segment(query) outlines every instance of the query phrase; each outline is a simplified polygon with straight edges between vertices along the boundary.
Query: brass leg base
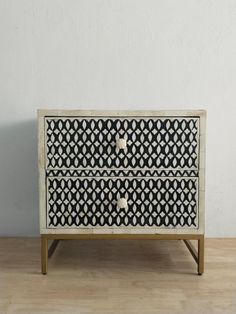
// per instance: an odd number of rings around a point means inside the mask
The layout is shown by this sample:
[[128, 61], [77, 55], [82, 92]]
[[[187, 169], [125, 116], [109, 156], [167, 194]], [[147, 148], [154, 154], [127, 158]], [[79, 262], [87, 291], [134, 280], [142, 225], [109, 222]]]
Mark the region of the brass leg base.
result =
[[[42, 274], [47, 274], [48, 262], [48, 258], [51, 257], [57, 246], [59, 241], [60, 240], [93, 239], [124, 239], [157, 240], [183, 240], [198, 266], [198, 274], [202, 275], [204, 271], [204, 234], [178, 234], [180, 235], [172, 234], [160, 234], [155, 234], [45, 234], [41, 235], [41, 260]], [[191, 240], [198, 240], [198, 250], [195, 249], [190, 241]], [[48, 240], [53, 240], [53, 242], [48, 250]]]
[[48, 250], [48, 240], [49, 240], [46, 235], [41, 235], [41, 271], [43, 275], [47, 274], [48, 264], [48, 258], [50, 258], [53, 254], [59, 242], [59, 240], [58, 239], [54, 240], [53, 241], [51, 245]]
[[193, 257], [197, 264], [197, 267], [198, 275], [202, 275], [204, 271], [204, 235], [200, 235], [199, 238], [198, 240], [197, 238], [198, 244], [198, 248], [197, 252], [195, 248], [189, 240], [185, 239], [183, 240], [187, 247], [189, 251]]

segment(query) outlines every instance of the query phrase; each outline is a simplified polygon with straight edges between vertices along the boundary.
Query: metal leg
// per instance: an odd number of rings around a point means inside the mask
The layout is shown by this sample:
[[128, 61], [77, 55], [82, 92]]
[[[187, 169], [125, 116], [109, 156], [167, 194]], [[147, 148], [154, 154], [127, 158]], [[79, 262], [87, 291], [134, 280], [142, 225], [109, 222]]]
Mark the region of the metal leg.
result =
[[197, 264], [198, 270], [198, 274], [201, 275], [203, 274], [204, 270], [204, 235], [200, 235], [198, 239], [197, 238], [198, 244], [198, 248], [197, 252], [196, 250], [190, 241], [186, 239], [183, 240], [187, 247], [189, 251], [193, 257]]
[[41, 235], [41, 264], [42, 274], [47, 274], [48, 264], [48, 258], [50, 258], [54, 252], [59, 242], [59, 240], [57, 239], [53, 240], [52, 244], [50, 246], [48, 250], [48, 242], [49, 240], [47, 236], [43, 235]]
[[[204, 271], [204, 234], [198, 235], [183, 235], [185, 236], [177, 235], [160, 235], [162, 234], [154, 235], [130, 235], [125, 234], [115, 235], [102, 234], [96, 235], [90, 235], [72, 234], [74, 235], [65, 234], [61, 235], [43, 234], [41, 237], [41, 260], [42, 274], [47, 274], [48, 262], [48, 258], [51, 257], [56, 248], [58, 244], [59, 240], [74, 239], [108, 239], [106, 238], [113, 239], [113, 238], [130, 239], [162, 239], [183, 240], [187, 247], [197, 264], [198, 269], [198, 274], [202, 275]], [[192, 244], [190, 240], [198, 240], [198, 249], [197, 252], [195, 248]], [[48, 250], [48, 240], [53, 240], [53, 242]]]
[[50, 247], [49, 246], [48, 254], [48, 258], [50, 258], [53, 254], [59, 242], [59, 240], [53, 240], [53, 241]]
[[202, 235], [198, 240], [198, 274], [201, 275], [203, 274], [204, 270], [204, 235]]
[[197, 254], [196, 250], [192, 244], [189, 240], [184, 240], [184, 242], [188, 249], [191, 254], [196, 262], [197, 264], [198, 262], [198, 252]]
[[46, 236], [42, 235], [41, 236], [41, 268], [42, 274], [47, 274], [48, 258], [48, 240]]

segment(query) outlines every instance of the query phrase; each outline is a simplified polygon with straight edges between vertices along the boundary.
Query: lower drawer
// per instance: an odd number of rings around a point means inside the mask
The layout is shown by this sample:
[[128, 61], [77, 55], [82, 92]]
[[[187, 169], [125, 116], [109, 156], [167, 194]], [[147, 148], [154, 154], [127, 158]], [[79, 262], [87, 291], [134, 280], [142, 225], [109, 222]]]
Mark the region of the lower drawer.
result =
[[122, 177], [117, 178], [101, 177], [47, 177], [47, 211], [46, 215], [47, 223], [47, 228], [89, 228], [110, 227], [114, 228], [135, 227], [183, 228], [198, 229], [198, 177], [168, 177], [143, 178], [137, 177]]

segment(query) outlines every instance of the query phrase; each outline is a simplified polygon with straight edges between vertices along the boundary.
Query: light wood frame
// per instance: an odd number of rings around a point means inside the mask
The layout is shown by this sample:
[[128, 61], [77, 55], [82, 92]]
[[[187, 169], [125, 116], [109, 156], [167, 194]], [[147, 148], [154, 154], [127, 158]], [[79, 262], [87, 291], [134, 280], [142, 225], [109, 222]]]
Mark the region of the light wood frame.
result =
[[[115, 238], [124, 239], [139, 239], [160, 240], [164, 239], [173, 240], [183, 240], [198, 265], [198, 274], [202, 274], [204, 270], [204, 241], [205, 219], [205, 147], [206, 139], [205, 135], [206, 123], [206, 110], [175, 110], [153, 111], [143, 110], [135, 111], [85, 110], [39, 110], [38, 112], [38, 145], [39, 167], [39, 195], [41, 246], [42, 271], [43, 275], [47, 273], [48, 256], [52, 254], [58, 244], [58, 240], [77, 239], [111, 239]], [[46, 205], [45, 200], [46, 193], [45, 184], [46, 180], [45, 167], [45, 134], [44, 123], [45, 117], [61, 117], [59, 116], [70, 117], [102, 117], [106, 118], [111, 117], [164, 117], [200, 117], [199, 150], [199, 197], [198, 206], [199, 210], [198, 214], [199, 224], [198, 229], [152, 228], [91, 228], [63, 229], [47, 228], [46, 223]], [[198, 240], [198, 251], [193, 247], [190, 240]], [[48, 240], [53, 240], [52, 247], [48, 250]]]

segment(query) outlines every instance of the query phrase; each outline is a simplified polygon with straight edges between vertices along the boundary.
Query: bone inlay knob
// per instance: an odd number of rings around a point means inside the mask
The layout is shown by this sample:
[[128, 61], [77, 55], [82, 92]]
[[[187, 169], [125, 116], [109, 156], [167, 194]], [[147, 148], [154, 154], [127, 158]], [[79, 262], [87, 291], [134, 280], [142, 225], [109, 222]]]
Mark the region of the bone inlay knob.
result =
[[117, 139], [116, 144], [117, 148], [121, 149], [125, 149], [127, 145], [126, 139], [122, 138], [118, 138], [120, 139]]
[[117, 202], [118, 209], [119, 208], [126, 208], [127, 206], [127, 200], [124, 198], [120, 198]]

